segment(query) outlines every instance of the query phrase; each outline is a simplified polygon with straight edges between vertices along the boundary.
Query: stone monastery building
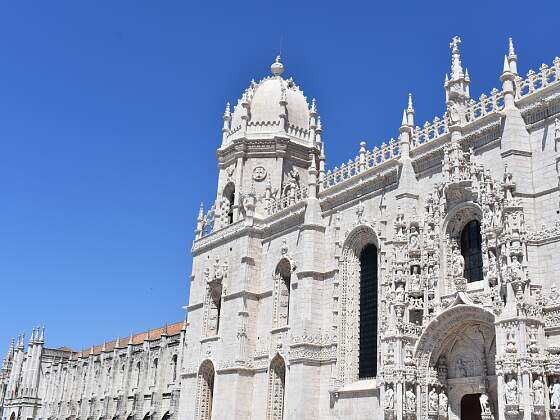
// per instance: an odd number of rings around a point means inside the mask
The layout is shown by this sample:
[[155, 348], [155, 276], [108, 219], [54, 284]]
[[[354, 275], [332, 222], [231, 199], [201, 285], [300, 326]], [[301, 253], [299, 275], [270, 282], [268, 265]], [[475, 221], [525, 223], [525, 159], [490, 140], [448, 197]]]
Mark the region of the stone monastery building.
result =
[[271, 67], [272, 75], [250, 84], [232, 110], [228, 103], [223, 119], [216, 201], [206, 213], [201, 207], [192, 248], [193, 264], [187, 320], [78, 352], [45, 347], [43, 331], [34, 330], [26, 347], [22, 336], [10, 347], [0, 374], [0, 406], [4, 420], [221, 420], [409, 419], [452, 420], [551, 420], [560, 418], [560, 58], [521, 77], [512, 40], [499, 77], [501, 87], [474, 99], [469, 94], [470, 79], [461, 62], [459, 37], [451, 40], [451, 70], [444, 83], [446, 112], [418, 127], [411, 96], [403, 115], [398, 137], [369, 150], [362, 142], [347, 161], [327, 171], [322, 127], [315, 99], [310, 102], [291, 78], [285, 78], [280, 56]]

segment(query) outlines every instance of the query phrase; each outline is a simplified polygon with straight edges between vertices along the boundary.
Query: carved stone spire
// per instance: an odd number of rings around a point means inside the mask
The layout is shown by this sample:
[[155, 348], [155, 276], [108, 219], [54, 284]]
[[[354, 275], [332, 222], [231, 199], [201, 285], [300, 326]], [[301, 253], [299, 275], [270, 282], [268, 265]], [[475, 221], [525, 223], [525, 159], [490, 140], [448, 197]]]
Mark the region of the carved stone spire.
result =
[[508, 56], [507, 56], [509, 64], [510, 71], [514, 74], [517, 74], [517, 56], [514, 47], [513, 41], [511, 37], [509, 39], [509, 43]]
[[461, 62], [460, 52], [459, 45], [461, 44], [461, 40], [459, 36], [454, 36], [450, 44], [449, 45], [452, 51], [451, 79], [452, 80], [458, 80], [464, 76], [463, 70]]
[[412, 95], [410, 92], [408, 95], [408, 105], [406, 110], [407, 120], [408, 125], [412, 127], [414, 126], [414, 115], [415, 113], [413, 105]]

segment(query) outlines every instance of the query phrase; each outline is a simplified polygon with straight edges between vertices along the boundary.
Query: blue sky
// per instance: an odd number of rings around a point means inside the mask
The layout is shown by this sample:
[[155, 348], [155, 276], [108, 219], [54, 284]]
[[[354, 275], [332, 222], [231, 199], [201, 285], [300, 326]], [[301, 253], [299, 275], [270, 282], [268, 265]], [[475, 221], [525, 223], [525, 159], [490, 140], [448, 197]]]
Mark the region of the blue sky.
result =
[[168, 1], [94, 1], [4, 2], [0, 3], [0, 353], [4, 353], [12, 336], [44, 323], [49, 347], [67, 345], [77, 349], [181, 319], [188, 296], [190, 249], [199, 202], [211, 202], [216, 184], [215, 150], [221, 141], [221, 120], [226, 100], [234, 102], [251, 79], [266, 76], [282, 39], [286, 75], [292, 76], [310, 98], [316, 96], [323, 122], [328, 166], [337, 165], [356, 154], [360, 140], [367, 140], [369, 148], [396, 135], [408, 91], [413, 93], [418, 123], [442, 114], [444, 108], [443, 79], [450, 66], [449, 40], [458, 33], [462, 39], [462, 62], [470, 72], [472, 97], [497, 87], [508, 36], [514, 36], [521, 74], [560, 55], [557, 30], [560, 2], [551, 2], [538, 8], [500, 7], [500, 2], [467, 2], [452, 10], [450, 3], [414, 2], [222, 2]]

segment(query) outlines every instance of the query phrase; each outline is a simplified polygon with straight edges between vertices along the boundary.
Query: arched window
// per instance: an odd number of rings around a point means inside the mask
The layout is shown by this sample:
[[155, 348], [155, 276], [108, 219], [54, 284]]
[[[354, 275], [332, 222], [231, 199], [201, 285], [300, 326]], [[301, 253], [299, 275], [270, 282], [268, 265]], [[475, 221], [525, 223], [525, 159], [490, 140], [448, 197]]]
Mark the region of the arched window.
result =
[[155, 386], [157, 385], [158, 373], [158, 360], [156, 357], [153, 361], [153, 385]]
[[172, 376], [172, 382], [174, 382], [176, 381], [177, 371], [177, 354], [173, 355], [171, 362]]
[[213, 281], [207, 285], [207, 296], [205, 304], [206, 306], [206, 333], [208, 337], [217, 335], [219, 331], [220, 323], [221, 308], [222, 286], [221, 282], [217, 281]]
[[483, 279], [483, 265], [482, 260], [480, 223], [476, 220], [472, 220], [464, 227], [461, 233], [461, 253], [464, 259], [464, 276], [468, 282], [478, 281]]
[[289, 262], [287, 259], [283, 259], [277, 266], [274, 277], [274, 291], [275, 295], [274, 300], [274, 325], [276, 328], [288, 325], [289, 317], [290, 292], [291, 286], [291, 267]]
[[210, 420], [212, 416], [212, 409], [214, 385], [214, 378], [215, 376], [213, 364], [207, 359], [201, 366], [199, 370], [197, 382], [197, 414], [196, 419], [201, 420]]
[[377, 248], [372, 244], [368, 244], [362, 250], [360, 254], [360, 294], [359, 357], [359, 378], [366, 378], [375, 377], [377, 373], [377, 276]]
[[226, 221], [227, 219], [227, 224], [232, 224], [234, 220], [234, 215], [235, 193], [235, 185], [230, 182], [225, 186], [223, 193], [224, 200], [222, 202], [222, 206], [224, 206]]
[[137, 362], [136, 367], [136, 388], [138, 388], [140, 384], [141, 368], [141, 363], [139, 362]]
[[269, 369], [268, 379], [267, 416], [267, 420], [282, 420], [284, 411], [285, 379], [286, 366], [284, 361], [278, 354], [271, 362]]

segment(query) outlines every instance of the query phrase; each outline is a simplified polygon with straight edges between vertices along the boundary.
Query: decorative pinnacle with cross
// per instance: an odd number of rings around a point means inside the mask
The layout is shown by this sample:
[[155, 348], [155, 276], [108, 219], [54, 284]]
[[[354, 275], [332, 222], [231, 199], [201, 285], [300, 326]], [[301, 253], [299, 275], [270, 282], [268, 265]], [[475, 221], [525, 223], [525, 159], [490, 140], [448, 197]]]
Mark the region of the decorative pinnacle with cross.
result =
[[459, 45], [461, 44], [461, 40], [460, 37], [456, 36], [455, 35], [452, 39], [451, 44], [450, 42], [449, 46], [452, 50], [453, 53], [458, 53], [459, 51]]

